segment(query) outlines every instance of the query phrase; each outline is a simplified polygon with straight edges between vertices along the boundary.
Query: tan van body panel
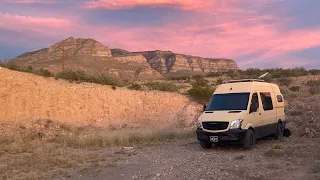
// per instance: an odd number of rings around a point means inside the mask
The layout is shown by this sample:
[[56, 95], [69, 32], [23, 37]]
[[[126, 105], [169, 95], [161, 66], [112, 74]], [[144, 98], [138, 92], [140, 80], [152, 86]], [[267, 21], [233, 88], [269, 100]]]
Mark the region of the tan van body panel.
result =
[[[286, 121], [285, 117], [284, 106], [284, 100], [283, 96], [280, 91], [279, 87], [275, 84], [264, 82], [258, 82], [255, 81], [251, 82], [235, 82], [222, 84], [217, 87], [213, 95], [218, 94], [241, 93], [250, 93], [247, 110], [242, 110], [236, 113], [230, 113], [228, 110], [224, 111], [213, 111], [215, 112], [204, 111], [200, 116], [198, 120], [201, 125], [205, 122], [229, 122], [229, 126], [225, 129], [219, 130], [209, 130], [202, 127], [202, 131], [212, 133], [220, 133], [229, 131], [232, 121], [238, 119], [242, 119], [241, 128], [243, 130], [251, 128], [254, 130], [257, 138], [269, 135], [276, 132], [276, 129], [279, 122], [282, 123]], [[257, 93], [259, 101], [259, 107], [257, 112], [250, 112], [250, 108], [252, 99], [252, 94]], [[266, 106], [267, 103], [262, 103], [267, 101], [270, 102], [270, 96], [272, 101], [272, 106], [270, 103]]]

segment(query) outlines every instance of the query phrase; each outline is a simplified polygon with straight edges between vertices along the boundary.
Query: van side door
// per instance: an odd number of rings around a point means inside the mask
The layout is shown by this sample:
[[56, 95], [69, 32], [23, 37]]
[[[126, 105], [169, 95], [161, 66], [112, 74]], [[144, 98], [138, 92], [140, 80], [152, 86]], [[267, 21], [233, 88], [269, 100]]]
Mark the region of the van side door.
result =
[[[262, 119], [260, 114], [261, 110], [261, 103], [259, 99], [260, 99], [257, 92], [256, 92], [252, 94], [250, 106], [249, 111], [249, 115], [247, 117], [248, 122], [251, 122], [253, 124], [254, 128], [254, 130], [256, 138], [260, 138], [263, 134], [263, 129], [261, 128], [263, 125], [264, 124], [263, 119]], [[253, 103], [257, 103], [258, 105], [258, 110], [255, 112], [251, 112], [250, 110]]]
[[275, 107], [274, 98], [274, 94], [270, 92], [261, 92], [259, 93], [262, 105], [261, 117], [263, 122], [263, 136], [267, 136], [275, 133], [277, 126], [277, 115]]

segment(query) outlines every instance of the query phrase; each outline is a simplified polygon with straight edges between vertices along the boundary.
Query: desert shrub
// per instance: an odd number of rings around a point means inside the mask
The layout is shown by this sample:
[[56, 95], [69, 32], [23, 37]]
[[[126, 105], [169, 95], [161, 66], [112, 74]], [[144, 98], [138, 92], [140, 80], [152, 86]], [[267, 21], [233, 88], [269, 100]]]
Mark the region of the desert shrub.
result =
[[170, 73], [165, 74], [166, 79], [171, 80], [186, 80], [190, 79], [192, 72], [183, 70], [179, 70], [181, 71], [172, 72], [168, 72]]
[[63, 79], [71, 81], [71, 82], [76, 81], [89, 81], [89, 79], [83, 71], [77, 71], [67, 70], [62, 72], [61, 72], [56, 75], [55, 78], [57, 79], [61, 79], [59, 78]]
[[296, 92], [300, 91], [300, 87], [298, 86], [293, 86], [289, 88], [290, 90], [291, 91]]
[[39, 75], [45, 77], [54, 77], [54, 74], [53, 73], [46, 69], [42, 69], [42, 68], [38, 70], [36, 70], [30, 69], [33, 67], [27, 69], [27, 70], [34, 74]]
[[223, 75], [227, 72], [219, 71], [217, 72], [211, 72], [206, 75], [206, 77], [218, 77]]
[[312, 69], [308, 71], [310, 73], [308, 74], [315, 75], [319, 75], [320, 74], [320, 70], [318, 69]]
[[191, 83], [192, 87], [189, 91], [188, 89], [188, 95], [189, 95], [195, 100], [201, 102], [207, 102], [211, 98], [212, 94], [213, 93], [215, 89], [212, 87], [208, 85], [208, 81], [206, 80], [202, 77], [194, 77], [194, 82]]
[[307, 85], [310, 86], [309, 92], [312, 94], [319, 94], [320, 92], [320, 80], [311, 80], [307, 82]]
[[214, 93], [214, 88], [212, 88], [208, 86], [206, 87], [194, 87], [189, 90], [188, 89], [188, 94], [193, 98], [198, 101], [202, 101], [207, 102], [211, 98], [213, 91]]
[[281, 145], [279, 144], [273, 144], [272, 147], [274, 149], [281, 149]]
[[67, 80], [71, 82], [84, 82], [95, 83], [105, 85], [120, 86], [124, 86], [124, 83], [117, 80], [113, 78], [106, 75], [93, 76], [87, 74], [82, 71], [77, 71], [67, 70], [56, 74], [55, 78], [58, 79], [63, 79]]
[[312, 168], [312, 173], [320, 173], [320, 165], [314, 165]]
[[200, 86], [202, 87], [207, 86], [209, 81], [205, 79], [201, 76], [200, 75], [196, 75], [194, 76], [193, 77], [193, 83], [192, 81], [191, 85], [196, 87]]
[[288, 86], [292, 83], [292, 79], [286, 77], [282, 77], [278, 79], [278, 81], [281, 85]]
[[7, 68], [11, 70], [20, 71], [21, 71], [21, 68], [20, 68], [16, 65], [12, 63], [8, 63], [4, 66]]
[[216, 82], [217, 85], [223, 84], [223, 80], [220, 78], [218, 78]]
[[142, 88], [143, 87], [139, 84], [132, 84], [127, 88], [134, 90], [141, 90]]
[[270, 149], [264, 152], [264, 155], [268, 157], [279, 157], [283, 156], [284, 153], [278, 149], [274, 148], [272, 149]]
[[179, 90], [178, 86], [177, 86], [174, 84], [170, 82], [148, 82], [143, 85], [147, 86], [149, 89], [154, 90], [164, 91], [171, 92], [175, 92]]

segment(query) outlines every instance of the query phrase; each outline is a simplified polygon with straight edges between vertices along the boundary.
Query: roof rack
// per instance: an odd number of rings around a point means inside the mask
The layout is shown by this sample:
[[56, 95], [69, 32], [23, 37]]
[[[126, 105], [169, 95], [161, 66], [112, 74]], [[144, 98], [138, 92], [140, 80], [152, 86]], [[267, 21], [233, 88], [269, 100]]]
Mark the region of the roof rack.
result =
[[266, 82], [264, 80], [258, 79], [240, 79], [238, 80], [229, 80], [223, 81], [224, 84], [229, 83], [244, 82]]

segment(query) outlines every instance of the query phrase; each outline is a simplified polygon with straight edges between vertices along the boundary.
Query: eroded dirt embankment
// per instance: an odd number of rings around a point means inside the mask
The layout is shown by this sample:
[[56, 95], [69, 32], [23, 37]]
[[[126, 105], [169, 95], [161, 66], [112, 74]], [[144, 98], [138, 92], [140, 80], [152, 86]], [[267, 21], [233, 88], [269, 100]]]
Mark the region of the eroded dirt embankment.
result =
[[158, 92], [155, 91], [145, 92], [129, 90], [124, 88], [118, 88], [114, 91], [111, 87], [94, 84], [84, 83], [79, 84], [66, 82], [61, 80], [58, 81], [52, 78], [48, 79], [31, 74], [13, 71], [1, 67], [0, 72], [0, 120], [19, 121], [39, 119], [47, 119], [64, 122], [70, 122], [79, 125], [85, 125], [89, 124], [101, 126], [142, 126], [146, 125], [159, 127], [179, 125], [183, 124], [190, 125], [195, 119], [199, 112], [199, 104], [192, 102], [187, 98], [176, 93]]

